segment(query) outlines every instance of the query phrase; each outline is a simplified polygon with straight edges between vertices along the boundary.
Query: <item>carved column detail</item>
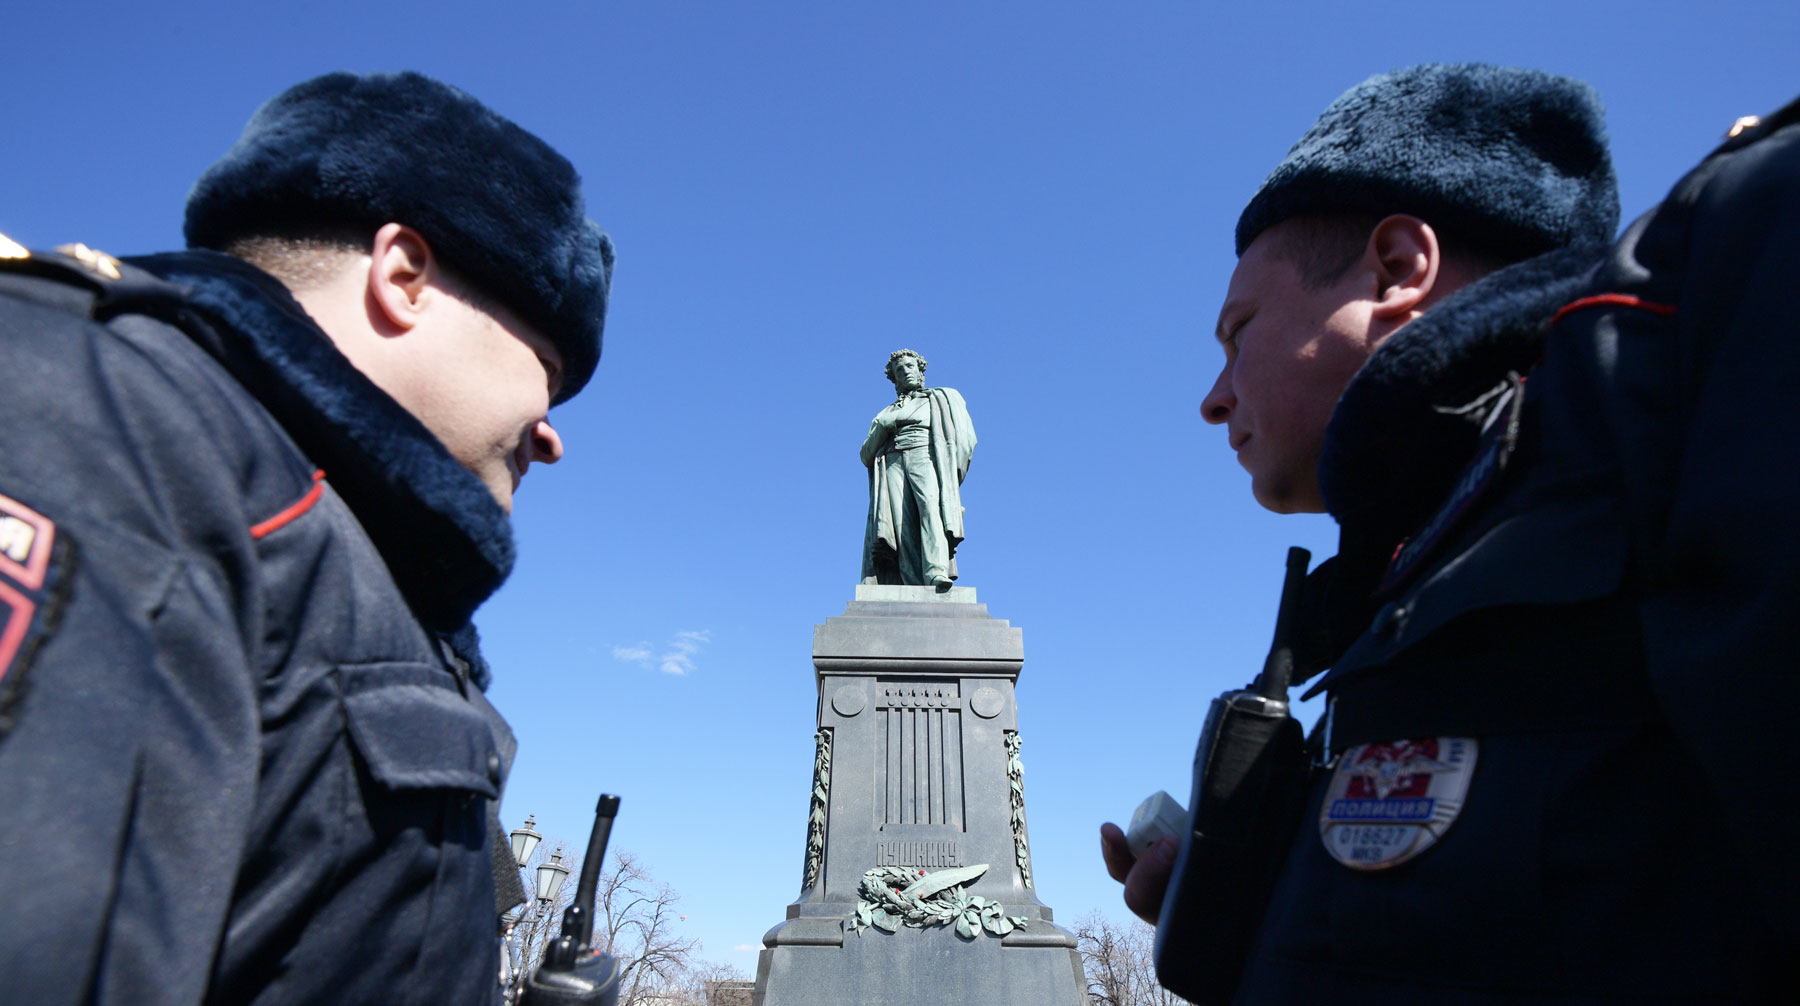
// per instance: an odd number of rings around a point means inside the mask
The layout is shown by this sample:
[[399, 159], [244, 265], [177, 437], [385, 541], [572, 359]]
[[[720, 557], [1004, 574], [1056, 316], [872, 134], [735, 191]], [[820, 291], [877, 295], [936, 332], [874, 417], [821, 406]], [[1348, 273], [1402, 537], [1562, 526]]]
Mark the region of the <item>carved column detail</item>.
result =
[[830, 787], [832, 728], [821, 728], [815, 733], [816, 749], [802, 890], [813, 888], [817, 882], [825, 841], [828, 796]]
[[1020, 753], [1022, 742], [1017, 730], [1004, 731], [1004, 741], [1008, 756], [1008, 772], [1011, 813], [1011, 824], [1014, 840], [1016, 862], [1024, 885], [1028, 888], [1033, 887], [1027, 838], [1023, 793], [1023, 769]]
[[877, 691], [877, 820], [883, 828], [893, 825], [938, 824], [964, 828], [964, 789], [962, 751], [961, 701], [957, 684], [884, 684]]

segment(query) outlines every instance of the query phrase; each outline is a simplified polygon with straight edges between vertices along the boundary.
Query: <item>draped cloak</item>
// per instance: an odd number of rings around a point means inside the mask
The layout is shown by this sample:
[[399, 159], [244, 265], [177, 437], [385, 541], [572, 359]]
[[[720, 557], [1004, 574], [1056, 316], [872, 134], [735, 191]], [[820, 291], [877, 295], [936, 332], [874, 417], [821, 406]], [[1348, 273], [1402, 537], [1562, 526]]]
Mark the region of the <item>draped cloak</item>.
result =
[[[925, 389], [930, 419], [929, 450], [938, 485], [938, 499], [949, 557], [948, 576], [956, 579], [955, 550], [964, 537], [963, 507], [960, 502], [960, 483], [966, 475], [977, 440], [963, 397], [953, 388]], [[870, 472], [870, 505], [866, 525], [861, 574], [864, 583], [878, 582], [878, 568], [883, 565], [898, 566], [905, 500], [891, 497], [885, 473], [889, 434], [874, 423], [862, 449], [862, 457]]]

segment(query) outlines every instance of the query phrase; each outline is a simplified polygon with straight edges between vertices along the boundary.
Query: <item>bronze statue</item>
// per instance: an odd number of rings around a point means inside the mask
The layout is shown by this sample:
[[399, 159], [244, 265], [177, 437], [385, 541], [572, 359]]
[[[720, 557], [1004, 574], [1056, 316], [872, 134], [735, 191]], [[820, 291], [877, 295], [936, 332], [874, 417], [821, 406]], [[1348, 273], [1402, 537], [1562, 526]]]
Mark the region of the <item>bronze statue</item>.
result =
[[957, 577], [955, 551], [965, 534], [959, 487], [968, 469], [977, 438], [962, 396], [952, 388], [924, 388], [925, 360], [908, 348], [891, 353], [885, 371], [899, 397], [875, 416], [859, 455], [870, 472], [870, 504], [863, 551], [862, 574], [863, 583], [931, 585], [946, 591]]

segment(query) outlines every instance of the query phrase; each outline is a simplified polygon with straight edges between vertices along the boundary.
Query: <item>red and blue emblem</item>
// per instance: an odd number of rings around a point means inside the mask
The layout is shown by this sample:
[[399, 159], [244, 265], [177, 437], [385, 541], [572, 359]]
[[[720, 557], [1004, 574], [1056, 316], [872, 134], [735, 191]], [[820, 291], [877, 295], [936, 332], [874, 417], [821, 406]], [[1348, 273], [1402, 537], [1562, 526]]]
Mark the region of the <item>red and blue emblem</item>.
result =
[[8, 681], [30, 658], [34, 618], [50, 601], [56, 571], [52, 568], [52, 555], [57, 539], [56, 526], [50, 519], [4, 495], [0, 495], [0, 697], [4, 697], [16, 681]]
[[1342, 753], [1331, 781], [1320, 814], [1321, 836], [1328, 852], [1342, 864], [1358, 870], [1380, 870], [1403, 863], [1433, 845], [1455, 820], [1463, 806], [1479, 747], [1473, 738], [1437, 737], [1360, 745]]

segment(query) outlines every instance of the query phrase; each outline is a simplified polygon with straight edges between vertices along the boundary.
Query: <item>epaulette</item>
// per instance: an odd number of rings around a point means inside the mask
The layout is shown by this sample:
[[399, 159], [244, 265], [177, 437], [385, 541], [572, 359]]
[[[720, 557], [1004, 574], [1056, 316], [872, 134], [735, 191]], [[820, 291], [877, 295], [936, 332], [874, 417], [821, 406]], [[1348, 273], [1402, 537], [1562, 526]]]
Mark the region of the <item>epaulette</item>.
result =
[[1777, 111], [1766, 116], [1749, 115], [1738, 118], [1726, 132], [1724, 142], [1714, 153], [1719, 153], [1738, 149], [1756, 142], [1790, 125], [1800, 122], [1800, 98], [1797, 98]]
[[[170, 319], [185, 305], [187, 290], [80, 243], [62, 245], [51, 251], [30, 250], [0, 233], [0, 291], [74, 312], [102, 322], [123, 314], [135, 313]], [[54, 285], [30, 282], [34, 280], [50, 280]]]

